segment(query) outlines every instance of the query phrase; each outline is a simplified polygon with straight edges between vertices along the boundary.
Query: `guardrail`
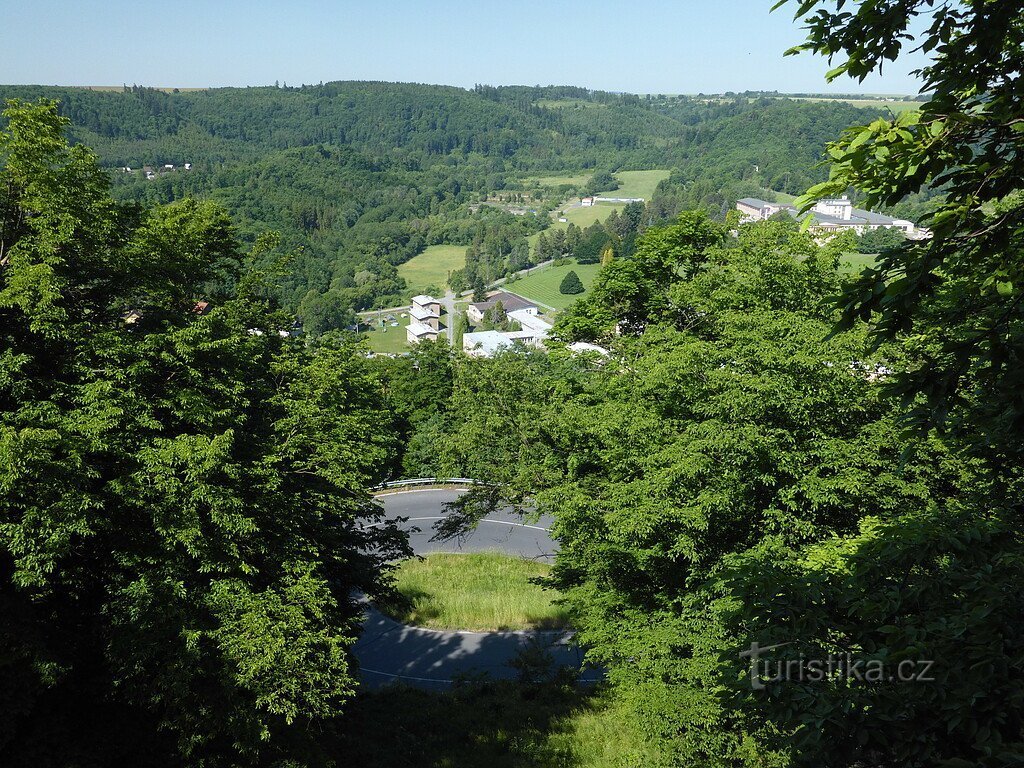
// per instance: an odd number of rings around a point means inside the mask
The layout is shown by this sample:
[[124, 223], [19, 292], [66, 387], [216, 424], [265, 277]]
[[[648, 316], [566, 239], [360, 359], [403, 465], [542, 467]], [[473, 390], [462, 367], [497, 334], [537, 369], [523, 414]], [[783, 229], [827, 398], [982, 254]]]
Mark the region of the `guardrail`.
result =
[[372, 490], [384, 490], [392, 488], [396, 488], [426, 485], [474, 485], [478, 483], [478, 480], [467, 478], [413, 478], [387, 482], [374, 487]]

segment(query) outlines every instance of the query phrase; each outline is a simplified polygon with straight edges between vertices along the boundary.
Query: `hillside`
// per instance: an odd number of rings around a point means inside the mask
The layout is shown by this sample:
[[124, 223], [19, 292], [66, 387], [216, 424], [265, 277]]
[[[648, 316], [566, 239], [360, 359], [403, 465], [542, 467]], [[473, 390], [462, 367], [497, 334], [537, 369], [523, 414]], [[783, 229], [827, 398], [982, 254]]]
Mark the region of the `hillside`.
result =
[[[644, 98], [569, 87], [455, 87], [377, 82], [335, 82], [294, 88], [227, 88], [177, 92], [131, 86], [120, 91], [28, 86], [0, 86], [0, 99], [56, 99], [71, 122], [70, 139], [90, 146], [110, 171], [117, 199], [157, 204], [191, 196], [215, 199], [226, 207], [246, 244], [268, 229], [281, 233], [281, 245], [261, 258], [264, 265], [286, 253], [293, 255], [280, 282], [280, 300], [290, 309], [299, 312], [313, 333], [349, 324], [352, 311], [400, 300], [410, 289], [395, 269], [431, 245], [470, 246], [466, 279], [494, 279], [531, 263], [528, 238], [550, 224], [549, 213], [585, 191], [594, 173], [657, 169], [671, 172], [650, 197], [646, 221], [666, 221], [685, 207], [702, 207], [720, 216], [734, 198], [769, 187], [796, 193], [824, 177], [817, 164], [824, 143], [850, 124], [867, 122], [878, 113], [848, 105], [746, 98], [717, 101], [679, 97]], [[536, 214], [521, 215], [500, 201], [513, 196]], [[536, 187], [537, 177], [561, 177], [565, 184]], [[149, 179], [141, 168], [157, 169]]]

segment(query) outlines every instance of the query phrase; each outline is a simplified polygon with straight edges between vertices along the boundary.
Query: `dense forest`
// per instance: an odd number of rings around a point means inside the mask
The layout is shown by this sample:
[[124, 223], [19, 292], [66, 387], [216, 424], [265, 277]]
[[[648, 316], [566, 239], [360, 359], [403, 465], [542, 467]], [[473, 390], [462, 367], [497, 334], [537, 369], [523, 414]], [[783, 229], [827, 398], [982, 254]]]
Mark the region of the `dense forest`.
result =
[[[740, 196], [778, 191], [796, 194], [827, 175], [819, 164], [824, 144], [848, 126], [870, 122], [880, 113], [837, 102], [825, 104], [742, 95], [730, 98], [640, 97], [568, 87], [477, 87], [472, 90], [413, 84], [338, 82], [317, 85], [169, 92], [134, 86], [118, 91], [0, 86], [0, 98], [55, 99], [70, 122], [69, 139], [92, 147], [111, 174], [117, 199], [155, 205], [193, 196], [215, 200], [227, 209], [243, 242], [251, 244], [267, 229], [280, 233], [280, 243], [263, 255], [261, 266], [277, 272], [283, 305], [301, 314], [313, 332], [349, 325], [353, 311], [403, 299], [406, 287], [394, 268], [432, 244], [471, 245], [457, 288], [494, 280], [534, 262], [525, 238], [548, 225], [548, 213], [570, 195], [602, 190], [572, 187], [535, 191], [524, 180], [544, 174], [584, 173], [599, 179], [621, 169], [665, 169], [673, 172], [650, 201], [644, 222], [665, 223], [686, 208], [701, 208], [720, 219]], [[479, 204], [502, 194], [524, 196], [534, 213], [515, 217], [499, 206]]]

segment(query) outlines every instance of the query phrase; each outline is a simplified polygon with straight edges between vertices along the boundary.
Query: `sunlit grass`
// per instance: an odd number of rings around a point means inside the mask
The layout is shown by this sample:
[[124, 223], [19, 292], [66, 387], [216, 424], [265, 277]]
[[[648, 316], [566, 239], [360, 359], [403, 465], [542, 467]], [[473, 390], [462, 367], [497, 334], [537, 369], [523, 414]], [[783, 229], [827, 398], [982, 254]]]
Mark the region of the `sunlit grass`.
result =
[[558, 594], [531, 581], [549, 575], [550, 567], [545, 564], [495, 553], [473, 553], [469, 554], [434, 554], [422, 559], [416, 558], [402, 562], [396, 573], [397, 588], [404, 599], [404, 605], [381, 606], [385, 611], [401, 622], [437, 629], [459, 629], [481, 631], [565, 627], [567, 618], [565, 611], [553, 603]]

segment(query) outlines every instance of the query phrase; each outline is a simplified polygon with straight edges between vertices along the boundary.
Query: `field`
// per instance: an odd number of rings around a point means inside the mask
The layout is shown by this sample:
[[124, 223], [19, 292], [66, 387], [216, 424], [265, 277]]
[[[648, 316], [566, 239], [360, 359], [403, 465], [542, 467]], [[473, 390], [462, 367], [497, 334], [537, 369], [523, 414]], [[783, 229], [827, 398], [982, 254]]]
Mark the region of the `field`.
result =
[[563, 295], [558, 290], [561, 281], [569, 271], [575, 271], [580, 278], [585, 288], [589, 288], [600, 268], [599, 264], [580, 265], [573, 263], [545, 268], [503, 286], [505, 290], [535, 301], [557, 310], [563, 309], [585, 294]]
[[438, 629], [460, 629], [473, 631], [516, 630], [534, 628], [560, 628], [566, 625], [565, 611], [552, 602], [558, 594], [530, 581], [549, 574], [551, 568], [545, 564], [497, 553], [437, 554], [407, 560], [400, 565], [396, 573], [397, 588], [407, 605], [385, 607], [386, 611], [404, 623]]
[[914, 101], [889, 101], [882, 99], [873, 99], [869, 98], [861, 99], [831, 99], [823, 97], [788, 97], [797, 100], [820, 102], [844, 101], [857, 107], [880, 109], [888, 109], [895, 113], [919, 109], [923, 103]]
[[839, 269], [841, 273], [852, 275], [857, 275], [866, 267], [874, 265], [877, 258], [877, 254], [865, 254], [857, 252], [846, 252], [840, 259], [840, 264]]
[[427, 246], [424, 251], [398, 267], [398, 274], [406, 280], [409, 288], [415, 293], [420, 293], [429, 287], [444, 288], [450, 272], [465, 266], [466, 246], [442, 245]]
[[[359, 334], [368, 339], [369, 346], [374, 352], [398, 354], [410, 351], [406, 339], [406, 326], [409, 319], [398, 317], [399, 327], [393, 327], [387, 325], [383, 328], [374, 328], [368, 331], [364, 331]], [[377, 320], [373, 319], [374, 325]]]
[[585, 184], [591, 177], [593, 173], [583, 173], [574, 175], [555, 175], [530, 177], [523, 179], [523, 185], [527, 188], [537, 185], [544, 187], [556, 187], [565, 185], [574, 186]]
[[640, 197], [650, 201], [659, 182], [669, 177], [670, 173], [668, 170], [642, 170], [640, 171], [620, 171], [613, 174], [619, 181], [621, 185], [618, 189], [603, 193], [602, 196], [617, 197]]

